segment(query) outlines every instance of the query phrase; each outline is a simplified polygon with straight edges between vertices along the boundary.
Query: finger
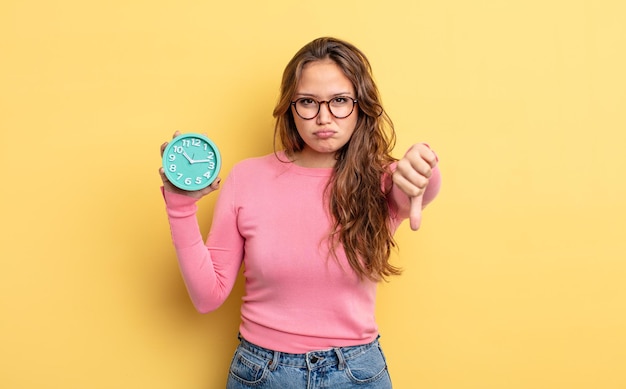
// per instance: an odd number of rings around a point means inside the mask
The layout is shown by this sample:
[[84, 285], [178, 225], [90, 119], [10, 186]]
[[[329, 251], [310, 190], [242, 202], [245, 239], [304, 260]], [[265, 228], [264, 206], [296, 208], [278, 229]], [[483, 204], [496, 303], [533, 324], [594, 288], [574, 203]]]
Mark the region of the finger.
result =
[[[161, 145], [161, 156], [163, 156], [164, 151], [168, 144], [168, 142], [166, 142]], [[175, 130], [175, 131], [172, 136], [172, 139], [176, 138], [177, 136], [181, 135], [181, 132], [179, 130]]]
[[159, 170], [159, 174], [163, 183], [169, 183], [169, 180], [168, 180], [166, 175], [165, 174], [163, 167], [160, 167]]
[[398, 164], [398, 168], [402, 168], [403, 172], [408, 172], [409, 168], [414, 171], [427, 178], [431, 177], [433, 164], [435, 160], [435, 157], [431, 150], [422, 145], [417, 145], [416, 147], [412, 148]]
[[422, 207], [423, 196], [411, 197], [411, 202], [409, 216], [410, 226], [413, 231], [417, 231], [420, 227], [421, 223]]
[[428, 162], [431, 167], [432, 168], [433, 168], [437, 165], [438, 161], [438, 157], [437, 155], [427, 143], [421, 143], [427, 148], [427, 152], [424, 153], [423, 158], [424, 160]]
[[392, 178], [395, 186], [401, 191], [409, 198], [420, 196], [424, 191], [427, 184], [427, 180], [423, 188], [416, 185], [405, 177], [400, 174], [394, 174]]
[[[438, 162], [438, 158], [436, 154], [430, 147], [430, 146], [424, 143], [413, 145], [406, 154], [405, 157], [410, 160], [417, 170], [418, 166], [421, 173], [425, 173], [436, 166]], [[419, 167], [419, 162], [423, 162], [425, 166]]]
[[221, 182], [221, 178], [218, 177], [210, 186], [213, 190], [218, 190]]
[[429, 179], [432, 174], [432, 167], [429, 161], [425, 159], [421, 154], [420, 156], [411, 161], [411, 165], [415, 171], [416, 172], [423, 177], [427, 179], [428, 177]]
[[413, 197], [417, 196], [425, 189], [428, 184], [429, 180], [424, 174], [418, 171], [411, 165], [402, 165], [398, 164], [398, 167], [393, 177], [394, 181], [408, 196]]

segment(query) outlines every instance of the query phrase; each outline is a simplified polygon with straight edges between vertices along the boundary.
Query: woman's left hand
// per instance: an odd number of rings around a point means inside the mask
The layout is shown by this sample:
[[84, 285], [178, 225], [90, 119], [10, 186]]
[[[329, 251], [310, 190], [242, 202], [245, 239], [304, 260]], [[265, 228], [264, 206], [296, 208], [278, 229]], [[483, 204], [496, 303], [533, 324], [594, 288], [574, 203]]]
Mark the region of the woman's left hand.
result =
[[416, 230], [420, 227], [423, 194], [427, 187], [433, 170], [438, 163], [438, 159], [436, 155], [426, 143], [419, 143], [411, 146], [403, 158], [398, 161], [397, 167], [392, 176], [394, 184], [410, 198], [411, 202], [409, 217], [411, 229]]

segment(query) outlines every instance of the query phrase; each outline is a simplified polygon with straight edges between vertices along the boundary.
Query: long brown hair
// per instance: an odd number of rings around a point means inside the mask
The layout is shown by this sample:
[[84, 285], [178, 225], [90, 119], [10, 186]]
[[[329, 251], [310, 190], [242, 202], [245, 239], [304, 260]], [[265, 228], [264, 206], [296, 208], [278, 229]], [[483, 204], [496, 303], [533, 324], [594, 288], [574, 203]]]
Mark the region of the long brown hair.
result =
[[389, 263], [389, 257], [395, 244], [390, 224], [390, 214], [387, 201], [388, 188], [382, 188], [382, 177], [389, 172], [389, 165], [396, 160], [390, 154], [395, 142], [395, 133], [392, 121], [383, 109], [379, 92], [374, 82], [370, 62], [361, 51], [350, 43], [335, 38], [323, 37], [310, 42], [296, 53], [284, 70], [280, 92], [280, 97], [272, 115], [276, 118], [275, 137], [279, 137], [288, 157], [304, 149], [305, 143], [298, 133], [290, 106], [304, 67], [307, 63], [329, 59], [337, 64], [355, 88], [359, 117], [351, 139], [337, 153], [333, 174], [327, 187], [329, 210], [334, 222], [329, 238], [331, 251], [334, 257], [339, 244], [343, 247], [351, 267], [359, 277], [377, 281], [384, 279], [388, 276], [400, 274], [400, 270]]

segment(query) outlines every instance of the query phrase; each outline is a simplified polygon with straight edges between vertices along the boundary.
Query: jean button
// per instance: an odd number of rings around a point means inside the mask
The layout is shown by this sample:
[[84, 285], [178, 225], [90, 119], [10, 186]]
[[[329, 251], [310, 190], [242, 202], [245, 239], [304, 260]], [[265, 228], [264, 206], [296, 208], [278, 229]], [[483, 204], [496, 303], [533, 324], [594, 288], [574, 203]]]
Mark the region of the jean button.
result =
[[319, 360], [320, 359], [316, 356], [311, 356], [310, 358], [310, 362], [314, 364], [318, 362]]

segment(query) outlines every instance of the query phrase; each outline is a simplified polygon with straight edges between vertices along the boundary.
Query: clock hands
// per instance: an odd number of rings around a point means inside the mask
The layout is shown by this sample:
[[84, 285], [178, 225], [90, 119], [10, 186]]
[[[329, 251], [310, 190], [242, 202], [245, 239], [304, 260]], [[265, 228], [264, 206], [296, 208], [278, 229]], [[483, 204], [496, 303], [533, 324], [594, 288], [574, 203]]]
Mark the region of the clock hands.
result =
[[195, 161], [191, 158], [189, 157], [185, 151], [182, 152], [182, 153], [184, 157], [188, 160], [190, 164], [193, 164]]
[[[188, 160], [190, 164], [201, 163], [209, 162], [213, 162], [214, 161], [213, 159], [209, 159], [195, 160], [188, 156], [188, 155], [184, 150], [182, 153], [184, 157]], [[195, 153], [194, 156], [195, 158]]]

